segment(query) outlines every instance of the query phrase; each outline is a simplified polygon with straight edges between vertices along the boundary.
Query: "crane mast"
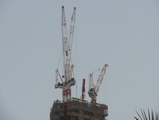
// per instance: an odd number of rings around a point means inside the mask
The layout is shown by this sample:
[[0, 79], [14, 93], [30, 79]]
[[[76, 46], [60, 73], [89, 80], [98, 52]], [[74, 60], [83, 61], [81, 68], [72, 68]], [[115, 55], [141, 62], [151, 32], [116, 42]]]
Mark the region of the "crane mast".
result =
[[[74, 84], [75, 86], [75, 79], [73, 77], [73, 67], [74, 67], [71, 63], [71, 54], [72, 46], [74, 31], [75, 21], [76, 7], [74, 7], [73, 14], [72, 13], [70, 28], [69, 36], [68, 38], [67, 27], [66, 19], [65, 15], [64, 6], [62, 6], [61, 26], [62, 38], [63, 54], [63, 63], [64, 75], [61, 76], [57, 68], [56, 73], [56, 81], [55, 88], [61, 88], [63, 91], [62, 95], [63, 99], [64, 102], [68, 102], [66, 101], [71, 98], [71, 88]], [[58, 80], [58, 78], [60, 78], [62, 83], [61, 84]]]
[[89, 89], [88, 93], [90, 98], [91, 98], [91, 101], [96, 103], [96, 98], [98, 94], [99, 88], [103, 80], [104, 76], [106, 72], [106, 67], [109, 67], [107, 66], [109, 65], [105, 64], [101, 71], [100, 75], [98, 77], [96, 85], [94, 85], [93, 78], [93, 74], [90, 74], [89, 79]]

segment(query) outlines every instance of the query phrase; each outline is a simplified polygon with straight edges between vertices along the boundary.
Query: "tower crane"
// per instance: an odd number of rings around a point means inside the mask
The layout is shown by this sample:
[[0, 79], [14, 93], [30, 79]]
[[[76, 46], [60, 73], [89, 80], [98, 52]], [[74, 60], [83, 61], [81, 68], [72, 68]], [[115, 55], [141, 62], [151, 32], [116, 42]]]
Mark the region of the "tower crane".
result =
[[109, 67], [107, 66], [109, 65], [105, 64], [101, 71], [100, 75], [98, 77], [96, 85], [94, 85], [93, 78], [93, 74], [90, 74], [89, 77], [89, 89], [88, 93], [90, 98], [91, 98], [91, 102], [94, 103], [96, 103], [96, 98], [98, 94], [99, 88], [103, 80], [104, 76], [106, 72], [106, 67]]
[[[63, 54], [63, 63], [64, 75], [61, 76], [57, 68], [56, 73], [56, 79], [55, 88], [60, 88], [62, 89], [62, 93], [63, 101], [66, 102], [67, 102], [67, 100], [71, 98], [71, 88], [74, 84], [75, 86], [75, 80], [73, 76], [73, 70], [74, 66], [71, 63], [71, 54], [73, 38], [75, 25], [76, 9], [76, 7], [74, 7], [73, 13], [71, 19], [70, 30], [69, 35], [68, 37], [67, 30], [67, 25], [65, 15], [64, 6], [62, 6], [62, 11], [61, 22], [62, 38]], [[61, 81], [59, 82], [58, 78], [60, 78]]]

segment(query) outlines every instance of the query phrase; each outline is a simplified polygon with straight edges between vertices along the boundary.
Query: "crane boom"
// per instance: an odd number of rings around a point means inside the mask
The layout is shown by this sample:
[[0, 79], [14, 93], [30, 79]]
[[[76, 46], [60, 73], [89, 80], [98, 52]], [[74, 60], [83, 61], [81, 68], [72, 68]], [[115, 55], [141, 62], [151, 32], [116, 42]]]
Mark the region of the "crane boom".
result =
[[67, 29], [66, 19], [65, 17], [64, 6], [62, 6], [62, 19], [61, 23], [62, 27], [61, 26], [62, 30], [62, 35], [63, 51], [63, 56], [64, 60], [63, 58], [64, 63], [64, 67], [65, 81], [67, 81], [71, 79], [71, 75], [72, 75], [70, 62], [71, 60], [71, 53], [73, 38], [74, 31], [75, 21], [76, 7], [74, 7], [74, 9], [71, 20], [70, 31], [69, 38], [68, 40]]
[[62, 36], [63, 51], [63, 57], [64, 71], [65, 81], [68, 81], [70, 77], [69, 75], [70, 69], [70, 44], [69, 46], [70, 42], [68, 38], [67, 31], [66, 17], [65, 19], [64, 5], [63, 7], [62, 5], [62, 18], [61, 22]]
[[99, 89], [100, 86], [103, 80], [104, 74], [105, 76], [106, 68], [106, 67], [109, 65], [105, 64], [101, 71], [101, 72], [98, 78], [97, 82], [95, 86], [95, 92], [98, 93]]
[[76, 7], [74, 7], [74, 10], [71, 18], [70, 31], [69, 37], [70, 45], [71, 50], [72, 48], [73, 38], [75, 25], [76, 15]]

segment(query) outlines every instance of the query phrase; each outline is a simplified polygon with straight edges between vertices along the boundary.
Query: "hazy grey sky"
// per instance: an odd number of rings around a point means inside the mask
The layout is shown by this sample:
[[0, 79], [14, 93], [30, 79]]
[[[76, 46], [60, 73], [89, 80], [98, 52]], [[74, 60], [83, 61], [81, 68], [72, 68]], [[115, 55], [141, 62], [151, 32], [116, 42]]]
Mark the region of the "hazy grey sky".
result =
[[[81, 97], [81, 89], [82, 79], [86, 78], [88, 84], [88, 80], [88, 74], [96, 70], [105, 64], [109, 64], [106, 75], [99, 91], [97, 102], [108, 104], [109, 110], [108, 120], [134, 120], [133, 116], [136, 116], [135, 110], [146, 109], [151, 108], [159, 113], [159, 49], [159, 0], [44, 0], [1, 0], [0, 3], [0, 120], [49, 120], [50, 108], [52, 105], [54, 100], [61, 99], [61, 90], [54, 88], [55, 78], [55, 73], [60, 57], [62, 51], [61, 28], [61, 6], [64, 5], [69, 29], [70, 19], [73, 11], [73, 7], [77, 7], [76, 22], [73, 49], [73, 59], [75, 66], [75, 74], [78, 85], [72, 88], [72, 97]], [[89, 102], [90, 100], [86, 92], [86, 98]], [[88, 85], [86, 83], [86, 91], [88, 91]], [[97, 76], [99, 73], [95, 73]]]

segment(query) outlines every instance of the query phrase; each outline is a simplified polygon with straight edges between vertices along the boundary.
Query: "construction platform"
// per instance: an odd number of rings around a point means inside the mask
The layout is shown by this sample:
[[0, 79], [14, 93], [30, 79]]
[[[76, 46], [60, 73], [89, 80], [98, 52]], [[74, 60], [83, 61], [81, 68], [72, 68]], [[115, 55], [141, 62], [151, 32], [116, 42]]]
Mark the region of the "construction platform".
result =
[[97, 103], [93, 104], [89, 102], [85, 101], [87, 100], [83, 100], [76, 98], [71, 98], [71, 100], [64, 102], [57, 100], [53, 103], [53, 105], [51, 109], [50, 116], [50, 120], [105, 120], [105, 117], [108, 116], [108, 106], [104, 104], [101, 104]]

